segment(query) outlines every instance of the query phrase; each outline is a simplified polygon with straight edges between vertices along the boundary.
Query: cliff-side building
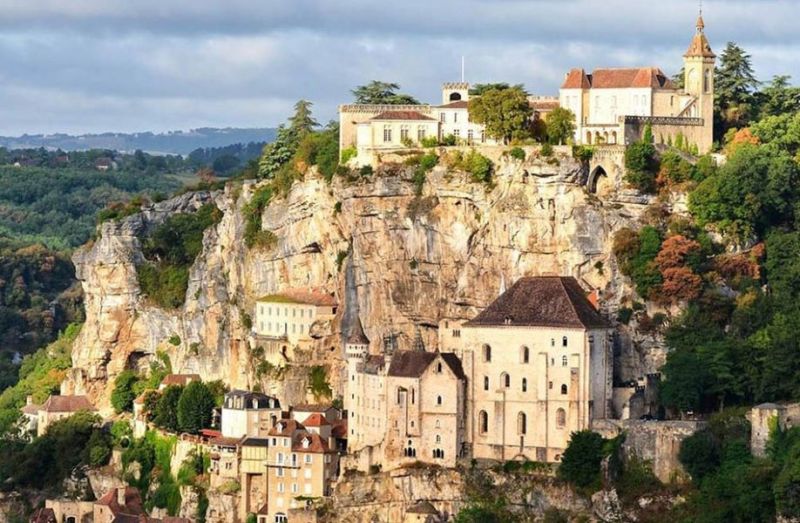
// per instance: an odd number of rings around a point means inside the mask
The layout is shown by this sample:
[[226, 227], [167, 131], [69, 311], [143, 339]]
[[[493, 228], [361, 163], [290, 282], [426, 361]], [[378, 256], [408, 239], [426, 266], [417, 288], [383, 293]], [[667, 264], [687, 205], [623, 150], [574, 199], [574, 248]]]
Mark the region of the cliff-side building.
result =
[[608, 144], [630, 144], [642, 137], [646, 125], [651, 125], [656, 143], [675, 143], [681, 138], [688, 146], [697, 146], [700, 153], [709, 152], [713, 143], [714, 74], [715, 56], [704, 33], [705, 25], [701, 15], [697, 20], [696, 32], [684, 57], [684, 86], [680, 88], [658, 67], [618, 68], [599, 68], [588, 74], [582, 69], [573, 69], [567, 74], [559, 94], [560, 105], [571, 110], [576, 118], [575, 143], [587, 145]]
[[235, 389], [225, 394], [224, 400], [221, 412], [221, 428], [222, 436], [228, 438], [238, 438], [246, 436], [255, 437], [264, 437], [271, 430], [275, 423], [281, 416], [281, 406], [278, 399], [265, 394]]
[[88, 411], [93, 412], [96, 410], [85, 395], [51, 395], [41, 407], [39, 407], [36, 426], [37, 436], [41, 436], [46, 432], [47, 428], [51, 423], [70, 416], [80, 411]]
[[558, 461], [567, 446], [571, 432], [591, 428], [591, 420], [608, 417], [612, 394], [612, 351], [609, 325], [597, 311], [574, 277], [522, 277], [472, 320], [460, 326], [461, 357], [469, 382], [467, 397], [467, 440], [471, 445], [472, 457], [506, 460], [523, 458], [538, 461]]

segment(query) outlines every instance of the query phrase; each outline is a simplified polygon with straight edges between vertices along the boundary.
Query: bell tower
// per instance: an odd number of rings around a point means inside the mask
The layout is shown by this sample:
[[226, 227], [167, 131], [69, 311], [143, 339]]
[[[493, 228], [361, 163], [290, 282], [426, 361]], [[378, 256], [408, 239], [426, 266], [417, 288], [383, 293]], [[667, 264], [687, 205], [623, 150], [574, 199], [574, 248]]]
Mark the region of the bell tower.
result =
[[705, 26], [701, 10], [696, 23], [696, 32], [688, 49], [684, 56], [684, 89], [686, 93], [694, 97], [696, 109], [692, 110], [688, 116], [703, 118], [703, 128], [701, 143], [697, 144], [701, 153], [707, 152], [711, 148], [713, 141], [714, 101], [714, 79], [715, 55], [712, 50], [704, 32]]

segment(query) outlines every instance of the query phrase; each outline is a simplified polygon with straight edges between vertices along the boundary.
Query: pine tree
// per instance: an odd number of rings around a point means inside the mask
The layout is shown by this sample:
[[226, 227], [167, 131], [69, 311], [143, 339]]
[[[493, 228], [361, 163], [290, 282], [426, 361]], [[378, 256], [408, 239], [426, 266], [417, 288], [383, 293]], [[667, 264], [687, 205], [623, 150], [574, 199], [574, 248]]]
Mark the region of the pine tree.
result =
[[754, 94], [759, 84], [752, 67], [751, 58], [743, 49], [733, 42], [729, 42], [722, 53], [715, 75], [716, 106], [715, 111], [721, 125], [717, 130], [721, 137], [729, 128], [747, 125], [753, 114], [753, 108], [755, 100]]
[[295, 154], [300, 143], [306, 136], [310, 135], [319, 124], [312, 116], [311, 110], [312, 102], [300, 99], [294, 106], [295, 113], [288, 121], [288, 127], [284, 125], [279, 126], [275, 141], [264, 146], [260, 159], [258, 174], [260, 178], [272, 178], [278, 170], [289, 162]]

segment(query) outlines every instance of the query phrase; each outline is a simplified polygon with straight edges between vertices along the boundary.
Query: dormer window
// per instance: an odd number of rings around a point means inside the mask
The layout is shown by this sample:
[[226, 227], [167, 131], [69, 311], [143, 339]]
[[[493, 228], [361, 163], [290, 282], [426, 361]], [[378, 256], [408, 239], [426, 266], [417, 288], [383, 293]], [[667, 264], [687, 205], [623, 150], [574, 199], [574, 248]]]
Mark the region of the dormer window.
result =
[[284, 424], [282, 423], [278, 423], [277, 426], [277, 428], [279, 432], [283, 432], [284, 428]]
[[302, 442], [303, 446], [303, 448], [309, 448], [310, 444], [310, 438], [304, 438]]

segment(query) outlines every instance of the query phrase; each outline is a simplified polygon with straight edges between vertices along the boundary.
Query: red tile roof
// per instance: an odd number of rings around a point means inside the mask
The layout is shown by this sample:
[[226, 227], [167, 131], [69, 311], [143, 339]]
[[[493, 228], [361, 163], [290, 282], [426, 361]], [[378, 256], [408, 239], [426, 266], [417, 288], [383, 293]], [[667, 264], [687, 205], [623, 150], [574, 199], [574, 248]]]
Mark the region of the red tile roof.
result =
[[387, 111], [382, 113], [381, 113], [371, 119], [376, 121], [385, 120], [400, 120], [423, 121], [435, 121], [432, 117], [424, 115], [417, 111]]
[[241, 442], [243, 438], [228, 437], [224, 437], [217, 437], [209, 440], [209, 445], [224, 446], [238, 446]]
[[[274, 427], [267, 433], [271, 436], [278, 436], [291, 437], [296, 431], [305, 429], [303, 425], [295, 420], [286, 419], [282, 419], [277, 422]], [[283, 430], [279, 430], [279, 425], [283, 424]]]
[[332, 405], [320, 404], [297, 404], [293, 406], [293, 411], [316, 412], [324, 412], [330, 409], [336, 409]]
[[469, 102], [464, 100], [452, 102], [437, 107], [444, 109], [467, 109]]
[[586, 75], [582, 69], [572, 69], [562, 85], [562, 89], [629, 88], [675, 89], [674, 83], [657, 67], [644, 67], [642, 68], [617, 68], [597, 69], [590, 75]]
[[587, 75], [583, 69], [571, 69], [561, 87], [563, 89], [588, 89], [591, 87]]
[[34, 415], [38, 413], [38, 411], [42, 409], [42, 406], [34, 404], [28, 404], [21, 408], [21, 412], [25, 414]]
[[46, 402], [42, 405], [41, 410], [48, 412], [76, 412], [82, 410], [94, 411], [95, 409], [89, 401], [86, 396], [80, 395], [67, 395], [63, 396], [57, 395], [55, 396], [50, 396]]
[[542, 277], [522, 277], [511, 287], [466, 325], [471, 326], [532, 326], [578, 328], [607, 328], [608, 324], [592, 305], [578, 282], [572, 277], [546, 276]]
[[337, 303], [335, 297], [328, 293], [319, 290], [300, 288], [290, 288], [274, 294], [265, 296], [256, 301], [263, 302], [294, 303], [306, 304], [318, 306], [336, 306]]
[[201, 381], [201, 377], [197, 374], [169, 374], [162, 379], [161, 385], [167, 386], [174, 385], [180, 386], [184, 386], [193, 381]]
[[326, 426], [330, 425], [326, 418], [319, 412], [314, 412], [303, 421], [302, 424], [307, 427], [319, 427]]
[[697, 56], [709, 58], [713, 58], [717, 55], [714, 54], [706, 37], [702, 30], [704, 26], [701, 16], [698, 20], [698, 31], [695, 35], [687, 51], [684, 56], [687, 57], [695, 57]]
[[336, 438], [347, 438], [347, 419], [341, 419], [339, 420], [335, 420], [332, 425], [331, 435]]
[[[324, 440], [317, 434], [301, 431], [296, 436], [293, 440], [292, 449], [294, 452], [315, 453], [324, 453], [330, 451], [326, 441]], [[308, 440], [308, 447], [304, 447], [303, 442], [304, 440]]]
[[95, 503], [98, 504], [108, 506], [111, 511], [114, 515], [120, 514], [135, 515], [139, 515], [144, 514], [141, 497], [139, 491], [134, 487], [120, 487], [125, 489], [125, 494], [124, 505], [120, 505], [118, 501], [117, 488], [111, 489]]

